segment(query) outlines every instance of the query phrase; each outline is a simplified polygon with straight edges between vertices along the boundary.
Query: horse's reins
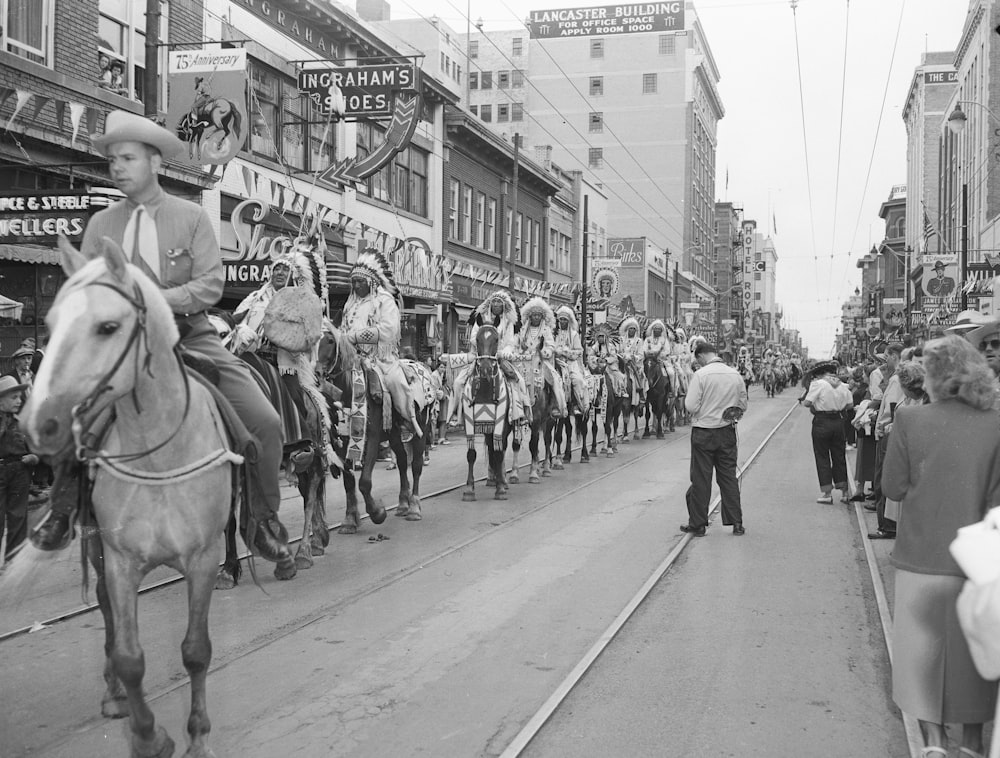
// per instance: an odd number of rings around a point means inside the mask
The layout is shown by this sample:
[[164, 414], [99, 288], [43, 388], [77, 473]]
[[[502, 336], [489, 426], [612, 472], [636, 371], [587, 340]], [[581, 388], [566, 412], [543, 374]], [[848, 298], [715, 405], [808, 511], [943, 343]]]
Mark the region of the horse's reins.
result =
[[[190, 408], [191, 398], [190, 385], [178, 346], [173, 347], [173, 351], [184, 378], [185, 396], [184, 410], [178, 426], [165, 440], [153, 447], [140, 453], [126, 453], [115, 455], [99, 452], [88, 447], [83, 437], [90, 427], [84, 428], [83, 417], [92, 410], [97, 401], [107, 392], [114, 388], [110, 381], [121, 367], [134, 347], [136, 378], [140, 373], [140, 361], [139, 348], [144, 342], [146, 350], [145, 359], [142, 363], [141, 371], [145, 371], [151, 378], [155, 378], [150, 368], [152, 356], [146, 328], [148, 311], [141, 289], [137, 283], [133, 283], [135, 296], [131, 297], [120, 288], [107, 282], [95, 281], [86, 286], [101, 286], [112, 290], [132, 306], [136, 314], [136, 320], [125, 346], [111, 368], [98, 382], [94, 390], [72, 409], [73, 428], [77, 443], [76, 455], [79, 461], [98, 459], [105, 461], [134, 461], [147, 456], [163, 448], [175, 438], [185, 423]], [[133, 401], [139, 413], [143, 411], [138, 399], [137, 389], [133, 386], [132, 393]]]

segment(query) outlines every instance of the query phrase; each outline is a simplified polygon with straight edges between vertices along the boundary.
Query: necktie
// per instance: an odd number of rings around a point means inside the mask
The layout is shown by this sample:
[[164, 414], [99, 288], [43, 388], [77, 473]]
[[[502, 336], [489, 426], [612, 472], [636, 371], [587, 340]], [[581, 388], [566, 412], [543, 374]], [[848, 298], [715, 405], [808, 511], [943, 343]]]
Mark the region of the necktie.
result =
[[123, 237], [123, 250], [126, 256], [133, 264], [138, 265], [159, 284], [160, 267], [158, 237], [155, 222], [143, 205], [138, 205], [128, 220]]

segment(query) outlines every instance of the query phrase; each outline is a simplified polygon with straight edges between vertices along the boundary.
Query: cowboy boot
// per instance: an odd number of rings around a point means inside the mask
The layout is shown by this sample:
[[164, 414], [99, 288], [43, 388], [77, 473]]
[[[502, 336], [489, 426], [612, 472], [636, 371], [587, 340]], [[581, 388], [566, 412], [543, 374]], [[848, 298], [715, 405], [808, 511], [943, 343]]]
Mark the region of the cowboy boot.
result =
[[54, 479], [50, 492], [51, 509], [45, 518], [31, 534], [30, 539], [33, 545], [40, 550], [45, 551], [61, 550], [68, 546], [75, 535], [73, 524], [77, 516], [83, 466], [71, 458], [52, 464]]

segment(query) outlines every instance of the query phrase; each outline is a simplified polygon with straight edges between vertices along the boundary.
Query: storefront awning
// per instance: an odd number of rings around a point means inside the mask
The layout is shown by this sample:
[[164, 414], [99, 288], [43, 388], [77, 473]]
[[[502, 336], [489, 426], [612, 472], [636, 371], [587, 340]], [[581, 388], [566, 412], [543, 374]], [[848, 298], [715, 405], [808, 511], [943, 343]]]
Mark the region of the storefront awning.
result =
[[454, 303], [450, 306], [455, 310], [459, 317], [460, 321], [465, 322], [467, 321], [475, 309], [471, 307]]
[[60, 255], [57, 249], [24, 245], [0, 244], [0, 260], [6, 260], [37, 264], [60, 265]]
[[416, 302], [413, 307], [406, 307], [402, 309], [403, 313], [414, 315], [438, 315], [438, 306], [434, 304]]

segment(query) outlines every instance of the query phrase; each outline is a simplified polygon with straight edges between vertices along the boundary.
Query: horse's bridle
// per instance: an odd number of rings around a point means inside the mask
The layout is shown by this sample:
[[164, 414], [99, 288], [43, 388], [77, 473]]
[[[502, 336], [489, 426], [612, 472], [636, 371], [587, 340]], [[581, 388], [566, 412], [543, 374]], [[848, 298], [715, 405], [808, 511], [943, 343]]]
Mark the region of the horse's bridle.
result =
[[[142, 370], [151, 378], [155, 378], [150, 368], [151, 358], [147, 329], [148, 308], [138, 283], [133, 282], [134, 297], [113, 284], [101, 281], [94, 281], [85, 286], [101, 286], [113, 291], [131, 305], [136, 315], [136, 320], [124, 348], [112, 366], [97, 383], [94, 389], [79, 403], [73, 407], [71, 412], [73, 433], [76, 441], [76, 456], [80, 461], [96, 458], [129, 461], [137, 460], [161, 449], [174, 439], [184, 424], [190, 408], [191, 395], [189, 382], [178, 345], [174, 346], [173, 351], [184, 379], [185, 393], [184, 411], [177, 427], [164, 441], [143, 452], [114, 455], [99, 452], [90, 448], [84, 438], [89, 426], [85, 427], [83, 417], [90, 412], [101, 397], [114, 388], [110, 381], [124, 363], [131, 351], [135, 348], [135, 374], [137, 378]], [[138, 411], [142, 412], [134, 386], [131, 395]], [[145, 344], [145, 358], [140, 369], [140, 347]]]

